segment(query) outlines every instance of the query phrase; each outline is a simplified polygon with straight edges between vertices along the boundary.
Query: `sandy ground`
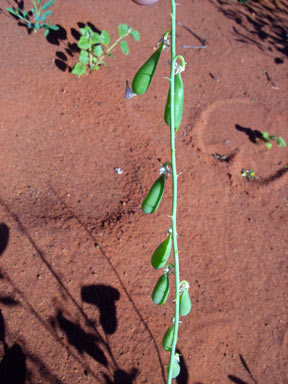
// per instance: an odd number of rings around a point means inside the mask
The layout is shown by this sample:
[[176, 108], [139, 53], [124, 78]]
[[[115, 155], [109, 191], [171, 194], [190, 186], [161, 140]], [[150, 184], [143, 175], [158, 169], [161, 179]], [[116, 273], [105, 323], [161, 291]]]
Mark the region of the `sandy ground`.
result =
[[[162, 0], [152, 7], [141, 7], [128, 0], [109, 1], [77, 0], [55, 1], [51, 20], [62, 28], [46, 40], [42, 32], [29, 34], [4, 10], [10, 2], [0, 0], [1, 46], [0, 165], [1, 169], [0, 214], [0, 384], [48, 383], [55, 384], [94, 384], [165, 383], [169, 355], [161, 349], [161, 339], [173, 316], [172, 296], [166, 305], [156, 308], [151, 299], [152, 288], [160, 275], [150, 265], [151, 254], [163, 239], [170, 225], [171, 199], [171, 177], [167, 182], [167, 189], [159, 210], [152, 216], [141, 212], [141, 203], [158, 174], [160, 163], [170, 160], [169, 131], [162, 118], [168, 90], [169, 52], [164, 52], [149, 91], [145, 95], [126, 100], [124, 94], [126, 80], [131, 81], [136, 71], [150, 55], [162, 34], [170, 28], [170, 2]], [[177, 166], [179, 173], [178, 233], [181, 264], [181, 279], [189, 280], [193, 309], [180, 326], [178, 348], [181, 354], [181, 374], [175, 382], [182, 384], [288, 384], [288, 336], [287, 313], [288, 279], [287, 240], [288, 199], [287, 148], [279, 148], [275, 142], [269, 151], [259, 137], [259, 132], [265, 131], [288, 140], [288, 86], [287, 61], [288, 4], [282, 0], [265, 0], [242, 5], [231, 0], [182, 0], [177, 9], [177, 52], [185, 57], [187, 65], [183, 78], [185, 86], [184, 117], [176, 139]], [[115, 39], [119, 22], [131, 25], [141, 33], [141, 42], [129, 41], [131, 53], [125, 57], [117, 47], [106, 67], [77, 79], [69, 70], [77, 61], [78, 53], [73, 50], [80, 23], [89, 23], [101, 30], [108, 30]], [[241, 169], [254, 169], [257, 178], [252, 180], [241, 176]], [[206, 49], [183, 48], [201, 44], [197, 36], [206, 41]], [[122, 175], [115, 172], [117, 166], [123, 170]], [[30, 9], [30, 1], [26, 0], [24, 6]]]

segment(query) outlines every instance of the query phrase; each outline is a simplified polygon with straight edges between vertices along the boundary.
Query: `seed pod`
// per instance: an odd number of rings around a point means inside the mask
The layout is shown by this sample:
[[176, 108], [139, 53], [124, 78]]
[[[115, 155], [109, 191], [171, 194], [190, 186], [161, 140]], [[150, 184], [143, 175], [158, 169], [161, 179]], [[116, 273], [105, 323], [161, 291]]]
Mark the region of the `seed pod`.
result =
[[170, 326], [164, 335], [162, 341], [162, 345], [164, 350], [167, 351], [171, 351], [173, 339], [174, 331], [174, 326]]
[[188, 289], [184, 289], [180, 297], [180, 306], [179, 313], [180, 311], [180, 316], [185, 316], [189, 314], [191, 310], [191, 306], [192, 307], [190, 298]]
[[166, 301], [168, 297], [170, 286], [169, 282], [169, 278], [168, 274], [163, 274], [158, 280], [154, 288], [152, 295], [152, 299], [155, 304], [160, 305], [164, 304]]
[[[184, 88], [181, 74], [180, 72], [175, 75], [174, 80], [174, 127], [176, 132], [177, 132], [182, 120], [183, 111], [184, 97]], [[171, 103], [170, 96], [171, 86], [170, 86], [167, 99], [164, 115], [164, 119], [167, 125], [171, 127]]]
[[162, 174], [155, 182], [148, 193], [144, 200], [142, 204], [142, 210], [146, 213], [150, 214], [154, 213], [157, 209], [161, 201], [164, 192], [165, 180], [165, 174]]
[[[172, 378], [176, 378], [180, 373], [180, 366], [179, 361], [180, 357], [179, 359], [179, 354], [176, 353], [173, 360], [172, 377]], [[168, 367], [168, 371], [169, 369], [170, 364]]]
[[137, 72], [132, 82], [132, 88], [133, 92], [139, 95], [140, 95], [144, 94], [147, 90], [150, 84], [157, 66], [164, 44], [162, 42], [160, 46], [151, 56], [142, 66]]
[[152, 256], [152, 260], [151, 261], [152, 265], [155, 269], [159, 269], [163, 268], [166, 264], [170, 255], [172, 246], [172, 241], [171, 234], [169, 234], [167, 238], [161, 243], [155, 251]]

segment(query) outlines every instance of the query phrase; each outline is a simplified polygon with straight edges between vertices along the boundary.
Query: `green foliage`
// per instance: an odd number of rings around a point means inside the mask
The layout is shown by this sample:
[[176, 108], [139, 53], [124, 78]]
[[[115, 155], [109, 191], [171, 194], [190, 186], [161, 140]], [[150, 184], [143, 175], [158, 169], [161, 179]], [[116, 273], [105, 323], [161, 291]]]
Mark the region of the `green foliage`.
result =
[[105, 29], [100, 33], [94, 32], [87, 24], [85, 27], [80, 29], [81, 36], [77, 44], [81, 51], [79, 57], [79, 61], [73, 68], [72, 73], [79, 77], [87, 71], [98, 70], [101, 66], [106, 64], [104, 60], [106, 56], [113, 56], [111, 52], [119, 42], [122, 53], [128, 55], [130, 51], [128, 43], [123, 39], [130, 35], [134, 38], [135, 42], [140, 40], [140, 35], [138, 31], [134, 30], [126, 24], [119, 24], [118, 29], [119, 38], [110, 46], [111, 39], [110, 35]]
[[33, 6], [30, 11], [26, 11], [20, 7], [16, 8], [5, 8], [10, 14], [18, 19], [26, 25], [28, 30], [32, 30], [36, 33], [40, 29], [44, 29], [44, 35], [46, 38], [51, 30], [58, 31], [59, 27], [51, 24], [51, 21], [47, 25], [46, 19], [53, 14], [52, 10], [46, 10], [53, 5], [55, 0], [50, 0], [41, 6], [42, 0], [33, 0]]
[[272, 144], [271, 141], [276, 141], [279, 148], [280, 147], [287, 147], [286, 142], [282, 137], [278, 137], [273, 135], [269, 135], [269, 133], [267, 132], [261, 132], [261, 138], [265, 143], [267, 148], [270, 149], [272, 148]]

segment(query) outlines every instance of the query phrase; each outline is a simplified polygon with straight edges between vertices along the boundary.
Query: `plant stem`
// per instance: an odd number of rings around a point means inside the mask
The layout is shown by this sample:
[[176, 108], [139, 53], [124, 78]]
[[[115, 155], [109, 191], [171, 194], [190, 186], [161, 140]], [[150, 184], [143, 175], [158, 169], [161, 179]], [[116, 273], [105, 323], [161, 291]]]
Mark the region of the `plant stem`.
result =
[[101, 62], [102, 62], [106, 55], [108, 55], [111, 50], [116, 47], [117, 44], [123, 39], [130, 35], [131, 32], [129, 32], [123, 36], [118, 38], [111, 46], [107, 48], [106, 52], [98, 59], [98, 63], [101, 64]]
[[179, 266], [179, 260], [177, 240], [176, 214], [177, 212], [177, 175], [176, 166], [175, 143], [174, 113], [174, 83], [176, 56], [176, 9], [175, 0], [171, 0], [171, 59], [170, 82], [170, 98], [171, 112], [170, 119], [171, 123], [170, 130], [171, 162], [172, 172], [173, 194], [172, 201], [172, 213], [171, 217], [172, 225], [172, 235], [174, 259], [175, 271], [175, 302], [174, 325], [173, 340], [171, 349], [167, 384], [171, 384], [172, 380], [172, 373], [178, 335], [179, 319], [179, 289], [180, 285]]

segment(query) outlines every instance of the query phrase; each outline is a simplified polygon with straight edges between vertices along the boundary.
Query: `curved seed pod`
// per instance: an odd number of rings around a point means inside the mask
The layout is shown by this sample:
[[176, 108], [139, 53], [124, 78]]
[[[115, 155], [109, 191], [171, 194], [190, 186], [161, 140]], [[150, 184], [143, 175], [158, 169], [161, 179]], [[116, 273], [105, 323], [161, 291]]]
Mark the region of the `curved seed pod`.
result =
[[172, 244], [172, 238], [170, 233], [167, 238], [161, 243], [155, 251], [152, 256], [152, 260], [151, 261], [152, 265], [155, 269], [159, 269], [163, 268], [166, 264], [169, 258], [171, 252]]
[[158, 280], [154, 288], [152, 295], [152, 299], [155, 304], [160, 305], [164, 304], [166, 301], [168, 297], [169, 291], [170, 289], [169, 278], [168, 274], [163, 274]]
[[189, 314], [191, 310], [192, 307], [190, 298], [188, 289], [184, 289], [180, 297], [180, 309], [179, 307], [180, 316], [185, 316]]
[[[179, 354], [176, 353], [173, 360], [172, 377], [172, 378], [176, 378], [180, 373], [180, 366], [179, 361], [180, 359]], [[170, 364], [168, 367], [168, 371], [169, 369]]]
[[155, 212], [157, 209], [160, 203], [163, 196], [165, 183], [165, 174], [162, 174], [155, 182], [148, 193], [144, 200], [142, 204], [142, 210], [146, 213], [150, 214]]
[[[177, 132], [182, 120], [183, 111], [184, 95], [184, 87], [181, 75], [181, 73], [180, 72], [175, 75], [174, 82], [174, 123], [175, 131]], [[164, 119], [167, 125], [171, 127], [171, 120], [170, 116], [171, 112], [171, 105], [170, 94], [171, 86], [169, 89], [165, 110], [164, 115]]]
[[162, 340], [162, 345], [164, 350], [167, 351], [171, 351], [173, 339], [174, 330], [174, 326], [172, 326], [168, 328], [168, 329], [165, 333]]
[[147, 90], [150, 84], [157, 66], [164, 44], [162, 42], [160, 46], [150, 57], [141, 67], [137, 72], [132, 82], [132, 88], [133, 92], [139, 95], [140, 95], [144, 94]]

